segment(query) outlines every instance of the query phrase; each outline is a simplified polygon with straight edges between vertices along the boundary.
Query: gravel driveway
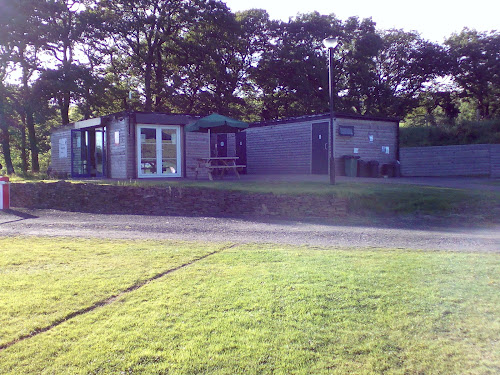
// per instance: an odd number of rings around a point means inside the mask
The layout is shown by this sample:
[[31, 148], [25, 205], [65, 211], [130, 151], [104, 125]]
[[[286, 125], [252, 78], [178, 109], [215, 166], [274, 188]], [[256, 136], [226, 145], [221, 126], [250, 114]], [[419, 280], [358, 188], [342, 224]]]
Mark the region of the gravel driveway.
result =
[[429, 226], [409, 220], [369, 222], [366, 219], [364, 224], [354, 223], [346, 224], [347, 219], [294, 221], [253, 218], [237, 218], [161, 216], [115, 215], [76, 213], [51, 210], [15, 210], [0, 213], [0, 236], [30, 235], [92, 237], [123, 239], [157, 239], [249, 243], [276, 243], [300, 245], [367, 248], [374, 247], [425, 250], [440, 250], [478, 252], [500, 252], [500, 227], [468, 228], [455, 227], [449, 228]]

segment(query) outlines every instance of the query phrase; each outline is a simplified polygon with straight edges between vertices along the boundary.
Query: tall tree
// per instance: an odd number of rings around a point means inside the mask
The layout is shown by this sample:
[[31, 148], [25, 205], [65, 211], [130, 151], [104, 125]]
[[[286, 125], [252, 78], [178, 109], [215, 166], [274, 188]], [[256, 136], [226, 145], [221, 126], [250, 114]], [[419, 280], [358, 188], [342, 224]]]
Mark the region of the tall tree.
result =
[[267, 30], [270, 22], [267, 12], [260, 10], [251, 10], [234, 15], [224, 6], [212, 12], [183, 36], [176, 45], [177, 49], [170, 54], [172, 58], [170, 62], [173, 69], [173, 82], [172, 86], [175, 91], [170, 100], [174, 108], [190, 113], [196, 113], [205, 114], [211, 112], [217, 112], [232, 116], [241, 116], [245, 110], [245, 101], [252, 90], [249, 77], [252, 70], [256, 65], [260, 55], [268, 43]]
[[95, 1], [87, 0], [45, 0], [39, 4], [40, 16], [42, 20], [42, 47], [53, 61], [53, 66], [46, 69], [42, 74], [42, 82], [54, 81], [46, 87], [45, 92], [56, 89], [53, 94], [60, 111], [62, 124], [70, 123], [69, 114], [70, 106], [79, 95], [75, 79], [80, 74], [80, 84], [83, 78], [92, 77], [92, 73], [86, 66], [86, 61], [80, 61], [84, 56], [82, 46], [85, 34], [89, 26], [84, 20], [83, 15], [93, 7]]
[[382, 40], [375, 27], [375, 22], [370, 18], [360, 20], [356, 17], [351, 17], [342, 23], [341, 33], [338, 39], [340, 44], [336, 50], [334, 55], [335, 85], [337, 89], [339, 98], [336, 109], [359, 114], [374, 113], [373, 102], [374, 90], [376, 79], [375, 69], [376, 63], [376, 58], [382, 47]]
[[6, 33], [4, 31], [0, 31], [0, 142], [2, 149], [3, 156], [8, 174], [13, 174], [15, 171], [12, 161], [9, 129], [8, 114], [8, 90], [6, 82], [7, 77], [11, 68], [10, 64], [12, 51], [9, 45]]
[[450, 67], [449, 61], [443, 47], [422, 38], [418, 33], [399, 30], [390, 30], [382, 33], [383, 45], [376, 59], [376, 83], [374, 88], [373, 103], [374, 112], [392, 116], [403, 117], [413, 109], [419, 105], [420, 95], [433, 80], [448, 74]]
[[272, 49], [263, 53], [257, 69], [253, 72], [253, 78], [262, 93], [262, 106], [261, 119], [267, 119], [278, 118], [322, 112], [328, 110], [328, 80], [327, 65], [325, 61], [325, 51], [322, 43], [326, 37], [337, 36], [341, 33], [340, 21], [333, 15], [325, 16], [315, 12], [310, 14], [301, 15], [287, 22], [275, 23], [272, 28]]
[[445, 42], [449, 49], [449, 53], [453, 60], [453, 77], [459, 88], [462, 97], [471, 100], [475, 103], [478, 114], [481, 119], [489, 119], [500, 115], [500, 33], [495, 31], [489, 32], [479, 32], [475, 30], [470, 30], [466, 28], [461, 33], [453, 35]]
[[4, 160], [6, 165], [7, 174], [11, 174], [15, 173], [14, 167], [12, 162], [11, 147], [9, 128], [8, 108], [8, 104], [7, 89], [3, 81], [3, 75], [0, 71], [0, 143], [2, 147], [2, 151]]
[[17, 95], [17, 101], [16, 110], [19, 114], [22, 124], [21, 134], [22, 140], [22, 167], [25, 173], [27, 168], [25, 153], [25, 133], [27, 132], [31, 154], [31, 168], [33, 172], [39, 172], [39, 158], [37, 134], [35, 130], [34, 113], [34, 106], [37, 100], [33, 95], [32, 87], [33, 77], [39, 68], [40, 34], [40, 29], [41, 23], [38, 10], [39, 2], [32, 0], [12, 0], [2, 6], [1, 24], [2, 30], [8, 34], [7, 39], [12, 51], [11, 61], [17, 67], [20, 74], [21, 87]]
[[107, 33], [107, 38], [111, 43], [109, 51], [112, 60], [120, 60], [127, 55], [129, 68], [126, 75], [139, 77], [137, 91], [144, 94], [144, 110], [149, 111], [162, 107], [165, 96], [164, 80], [168, 73], [162, 55], [166, 43], [175, 38], [185, 29], [189, 23], [196, 22], [198, 17], [196, 13], [197, 7], [202, 1], [192, 2], [185, 0], [101, 0], [97, 10], [101, 16], [102, 23]]

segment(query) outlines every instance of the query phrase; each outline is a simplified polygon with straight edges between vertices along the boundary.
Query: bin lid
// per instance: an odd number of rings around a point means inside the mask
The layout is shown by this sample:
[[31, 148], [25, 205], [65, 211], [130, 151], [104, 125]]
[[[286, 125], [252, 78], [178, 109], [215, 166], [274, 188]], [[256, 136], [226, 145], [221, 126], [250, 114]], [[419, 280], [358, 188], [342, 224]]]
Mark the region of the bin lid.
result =
[[0, 181], [4, 181], [7, 182], [9, 181], [9, 177], [4, 176], [0, 176]]

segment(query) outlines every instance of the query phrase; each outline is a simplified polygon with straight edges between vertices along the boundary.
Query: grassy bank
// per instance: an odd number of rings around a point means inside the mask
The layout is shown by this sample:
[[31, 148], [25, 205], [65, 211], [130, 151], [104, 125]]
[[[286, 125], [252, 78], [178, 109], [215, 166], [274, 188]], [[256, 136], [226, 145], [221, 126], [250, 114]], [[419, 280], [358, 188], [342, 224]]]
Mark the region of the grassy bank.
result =
[[[62, 323], [48, 331], [19, 342], [0, 352], [0, 372], [6, 374], [56, 373], [63, 374], [133, 373], [138, 374], [164, 373], [173, 374], [348, 374], [459, 374], [494, 374], [500, 370], [500, 278], [499, 254], [427, 252], [412, 252], [386, 249], [352, 250], [283, 246], [242, 245], [224, 250], [155, 280], [138, 289], [123, 294], [110, 303]], [[31, 276], [38, 274], [32, 303], [37, 306], [46, 305], [45, 310], [65, 308], [68, 312], [88, 305], [88, 300], [64, 302], [70, 295], [94, 290], [103, 297], [122, 290], [150, 275], [148, 263], [158, 270], [164, 270], [210, 251], [210, 245], [128, 241], [105, 241], [62, 239], [10, 238], [8, 253], [1, 251], [3, 297], [11, 301], [3, 313], [1, 325], [17, 327], [2, 336], [14, 337], [21, 328], [16, 319], [27, 321], [36, 318], [32, 308], [24, 307], [25, 291], [32, 286]], [[142, 272], [136, 271], [138, 258], [129, 255], [125, 248], [138, 250]], [[82, 258], [86, 258], [87, 270], [79, 278], [77, 270]], [[99, 286], [109, 280], [114, 289], [105, 291]], [[112, 273], [120, 259], [119, 278]], [[58, 317], [51, 314], [43, 324], [49, 324]], [[52, 298], [43, 298], [50, 290]]]
[[[500, 192], [399, 184], [356, 182], [338, 182], [335, 186], [324, 182], [283, 182], [239, 181], [230, 180], [224, 181], [192, 181], [188, 180], [176, 181], [157, 181], [145, 180], [123, 181], [101, 180], [83, 181], [70, 181], [76, 184], [86, 183], [134, 187], [138, 188], [152, 186], [168, 189], [172, 188], [185, 189], [188, 195], [190, 188], [224, 191], [236, 191], [245, 194], [272, 194], [280, 196], [309, 195], [346, 198], [348, 202], [348, 213], [356, 215], [426, 215], [448, 218], [453, 217], [473, 222], [480, 222], [487, 221], [498, 222], [500, 215]], [[51, 183], [56, 182], [51, 180], [42, 182]], [[13, 182], [25, 182], [18, 179]], [[493, 180], [490, 184], [497, 184]]]

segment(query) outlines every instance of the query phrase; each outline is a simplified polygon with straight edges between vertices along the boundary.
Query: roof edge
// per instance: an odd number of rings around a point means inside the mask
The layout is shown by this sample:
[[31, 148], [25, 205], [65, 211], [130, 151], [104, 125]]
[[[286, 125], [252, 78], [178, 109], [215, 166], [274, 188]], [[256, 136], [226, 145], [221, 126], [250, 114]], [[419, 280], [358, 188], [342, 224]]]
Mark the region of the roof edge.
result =
[[[326, 119], [330, 119], [330, 113], [325, 114], [307, 115], [303, 116], [287, 118], [250, 123], [250, 127], [258, 127], [290, 123], [312, 121]], [[369, 120], [374, 121], [395, 122], [399, 123], [401, 119], [393, 117], [383, 117], [372, 115], [360, 115], [344, 113], [334, 113], [334, 117], [339, 118], [349, 119]]]

